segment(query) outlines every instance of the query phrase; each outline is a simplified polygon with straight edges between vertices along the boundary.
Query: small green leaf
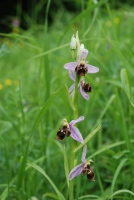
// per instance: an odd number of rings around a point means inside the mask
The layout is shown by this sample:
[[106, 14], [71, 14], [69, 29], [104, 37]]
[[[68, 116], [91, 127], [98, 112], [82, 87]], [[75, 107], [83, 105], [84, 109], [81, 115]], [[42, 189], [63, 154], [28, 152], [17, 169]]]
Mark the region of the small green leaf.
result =
[[131, 90], [129, 77], [128, 70], [126, 69], [122, 69], [121, 72], [121, 80], [123, 88], [132, 106], [134, 107], [134, 101], [132, 99]]

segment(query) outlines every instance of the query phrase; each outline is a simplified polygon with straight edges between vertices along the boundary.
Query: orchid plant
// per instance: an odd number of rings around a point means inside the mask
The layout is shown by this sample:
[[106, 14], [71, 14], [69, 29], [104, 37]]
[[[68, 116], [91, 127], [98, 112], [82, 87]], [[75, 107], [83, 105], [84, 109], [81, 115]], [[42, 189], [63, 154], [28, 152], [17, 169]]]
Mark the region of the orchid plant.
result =
[[92, 89], [90, 83], [85, 83], [85, 77], [87, 73], [91, 74], [93, 73], [97, 73], [99, 70], [99, 68], [91, 65], [86, 61], [86, 59], [88, 55], [88, 51], [89, 50], [85, 49], [84, 44], [80, 44], [79, 38], [78, 36], [78, 32], [76, 32], [76, 37], [72, 36], [70, 44], [70, 46], [72, 53], [72, 57], [77, 61], [67, 63], [64, 65], [64, 69], [68, 70], [70, 78], [74, 81], [74, 82], [69, 89], [70, 98], [73, 102], [75, 107], [74, 112], [74, 120], [73, 120], [68, 123], [66, 119], [63, 119], [63, 124], [62, 128], [59, 128], [56, 139], [58, 140], [62, 140], [66, 137], [72, 136], [71, 137], [75, 140], [72, 140], [72, 142], [70, 146], [71, 150], [70, 159], [70, 172], [68, 176], [69, 182], [70, 180], [69, 187], [69, 200], [73, 200], [74, 198], [74, 181], [73, 179], [80, 174], [87, 175], [88, 180], [94, 180], [95, 175], [93, 171], [90, 167], [92, 160], [86, 161], [87, 146], [85, 143], [83, 150], [81, 159], [82, 163], [74, 167], [74, 165], [75, 155], [74, 150], [76, 146], [76, 141], [81, 143], [84, 144], [83, 136], [82, 135], [78, 128], [73, 125], [77, 125], [75, 124], [84, 120], [84, 116], [82, 116], [78, 118], [78, 92], [81, 92], [80, 93], [85, 100], [89, 100], [89, 96], [87, 93], [92, 91]]

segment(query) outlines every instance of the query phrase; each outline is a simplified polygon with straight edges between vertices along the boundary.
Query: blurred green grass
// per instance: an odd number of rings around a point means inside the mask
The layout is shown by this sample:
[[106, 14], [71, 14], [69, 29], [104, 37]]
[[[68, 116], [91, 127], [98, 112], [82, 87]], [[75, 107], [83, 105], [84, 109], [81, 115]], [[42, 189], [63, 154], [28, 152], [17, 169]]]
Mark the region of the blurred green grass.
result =
[[[73, 83], [68, 77], [68, 72], [62, 68], [64, 64], [72, 61], [71, 53], [69, 47], [70, 38], [78, 29], [79, 37], [81, 41], [89, 51], [88, 60], [90, 64], [99, 67], [100, 72], [86, 77], [87, 82], [91, 83], [93, 91], [90, 95], [90, 100], [86, 101], [80, 97], [79, 100], [79, 116], [84, 115], [85, 119], [79, 126], [84, 138], [101, 122], [101, 129], [96, 134], [88, 143], [88, 157], [92, 157], [94, 161], [94, 170], [96, 175], [95, 182], [90, 182], [84, 177], [77, 177], [75, 181], [81, 183], [80, 192], [76, 186], [75, 192], [80, 197], [86, 195], [90, 195], [82, 199], [108, 199], [113, 193], [124, 189], [125, 191], [117, 195], [115, 199], [133, 199], [132, 195], [125, 190], [134, 192], [134, 150], [133, 146], [134, 138], [133, 134], [134, 130], [134, 117], [133, 113], [134, 101], [134, 70], [133, 66], [134, 62], [133, 55], [134, 51], [133, 36], [134, 29], [133, 24], [133, 8], [126, 5], [117, 10], [112, 10], [106, 1], [100, 1], [100, 3], [104, 3], [102, 7], [92, 7], [82, 8], [81, 13], [77, 15], [67, 12], [62, 8], [58, 11], [53, 24], [49, 27], [47, 23], [43, 26], [36, 24], [25, 31], [21, 30], [19, 34], [1, 34], [0, 45], [0, 70], [1, 74], [0, 87], [0, 114], [0, 149], [1, 153], [0, 162], [0, 167], [1, 171], [0, 178], [0, 189], [1, 199], [30, 199], [33, 195], [40, 199], [56, 199], [56, 197], [44, 197], [50, 196], [55, 193], [50, 183], [37, 170], [27, 167], [24, 178], [18, 192], [16, 189], [21, 160], [26, 149], [27, 143], [36, 119], [38, 119], [38, 113], [40, 109], [55, 91], [56, 91], [62, 86], [44, 114], [29, 143], [28, 160], [39, 165], [48, 175], [62, 194], [67, 200], [68, 190], [64, 169], [63, 146], [66, 145], [67, 156], [69, 160], [68, 147], [71, 138], [66, 138], [66, 140], [61, 142], [55, 140], [57, 131], [61, 124], [63, 118], [67, 118], [69, 122], [72, 118], [72, 111], [69, 104], [64, 83], [69, 87]], [[75, 162], [80, 163], [79, 158]]]

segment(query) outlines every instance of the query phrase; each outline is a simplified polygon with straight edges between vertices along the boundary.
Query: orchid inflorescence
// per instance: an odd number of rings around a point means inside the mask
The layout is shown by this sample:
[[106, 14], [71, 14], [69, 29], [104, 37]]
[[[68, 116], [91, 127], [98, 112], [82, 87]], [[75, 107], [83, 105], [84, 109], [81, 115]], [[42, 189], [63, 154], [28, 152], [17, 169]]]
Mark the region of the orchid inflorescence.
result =
[[[71, 78], [74, 82], [69, 89], [70, 98], [73, 99], [73, 98], [75, 94], [75, 91], [77, 88], [84, 99], [88, 100], [89, 98], [88, 92], [92, 92], [92, 88], [90, 84], [91, 83], [85, 83], [85, 75], [88, 73], [97, 73], [100, 69], [96, 67], [89, 64], [86, 60], [88, 54], [88, 50], [86, 49], [85, 48], [83, 44], [80, 44], [79, 38], [78, 36], [78, 32], [76, 32], [76, 37], [72, 36], [70, 46], [72, 53], [73, 58], [77, 61], [75, 62], [70, 62], [65, 64], [64, 67], [69, 73], [70, 78]], [[66, 137], [67, 137], [71, 136], [73, 139], [77, 141], [77, 142], [84, 143], [84, 141], [81, 133], [78, 128], [77, 128], [73, 125], [84, 120], [84, 116], [82, 116], [77, 119], [73, 120], [72, 121], [68, 123], [66, 119], [63, 119], [63, 124], [62, 128], [59, 128], [56, 139], [58, 140], [62, 140]], [[86, 174], [88, 179], [93, 180], [95, 176], [93, 171], [90, 167], [91, 162], [93, 162], [92, 160], [86, 161], [87, 145], [84, 145], [83, 150], [82, 157], [81, 159], [82, 163], [78, 165], [71, 170], [69, 174], [69, 180], [71, 180], [80, 174], [86, 175], [84, 174]], [[77, 78], [78, 82], [76, 80]]]
[[[99, 70], [100, 69], [96, 67], [89, 64], [87, 63], [89, 62], [85, 61], [88, 54], [88, 50], [84, 48], [84, 46], [82, 43], [81, 46], [79, 40], [78, 35], [78, 31], [76, 34], [76, 38], [72, 37], [71, 44], [73, 40], [73, 44], [73, 45], [70, 45], [72, 49], [72, 51], [76, 51], [77, 52], [76, 57], [77, 61], [75, 62], [66, 63], [64, 66], [65, 69], [69, 71], [70, 78], [75, 82], [76, 80], [76, 78], [77, 74], [80, 78], [80, 81], [78, 87], [82, 96], [87, 100], [89, 99], [89, 96], [85, 93], [92, 91], [89, 83], [86, 84], [84, 80], [87, 73], [97, 73]], [[69, 92], [70, 92], [70, 96], [72, 96], [73, 90], [74, 92], [75, 84], [75, 83], [70, 87]], [[76, 45], [74, 45], [74, 44], [76, 41]], [[75, 47], [76, 49], [73, 48]]]

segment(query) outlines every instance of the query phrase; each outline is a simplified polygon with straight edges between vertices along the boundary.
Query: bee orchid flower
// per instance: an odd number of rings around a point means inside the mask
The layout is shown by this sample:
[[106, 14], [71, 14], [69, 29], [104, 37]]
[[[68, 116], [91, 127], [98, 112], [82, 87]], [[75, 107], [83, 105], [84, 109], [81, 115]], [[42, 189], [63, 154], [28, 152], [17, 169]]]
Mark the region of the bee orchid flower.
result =
[[87, 162], [86, 159], [87, 146], [85, 145], [83, 149], [81, 161], [82, 161], [82, 163], [73, 168], [69, 174], [69, 180], [71, 180], [80, 174], [86, 175], [84, 174], [86, 174], [88, 179], [90, 180], [94, 180], [94, 178], [95, 176], [93, 171], [90, 167], [90, 163], [93, 162], [91, 159]]
[[77, 61], [78, 62], [74, 62], [66, 63], [64, 66], [64, 68], [69, 71], [70, 78], [74, 81], [76, 80], [76, 73], [79, 76], [85, 76], [86, 73], [97, 73], [99, 70], [100, 69], [96, 67], [88, 64], [85, 60], [88, 54], [88, 50], [84, 48], [82, 48], [80, 55]]
[[84, 116], [79, 117], [78, 119], [74, 120], [72, 120], [69, 124], [65, 118], [63, 121], [63, 127], [59, 129], [58, 133], [57, 131], [57, 135], [56, 139], [58, 140], [62, 140], [66, 137], [65, 136], [69, 137], [70, 136], [75, 140], [81, 143], [85, 142], [83, 140], [83, 138], [78, 128], [77, 129], [74, 125], [79, 122], [83, 120], [84, 120]]
[[[78, 87], [80, 91], [80, 92], [84, 99], [89, 100], [89, 94], [88, 96], [87, 92], [91, 92], [92, 90], [92, 89], [89, 83], [85, 83], [84, 80], [84, 78], [81, 78], [80, 82], [78, 86]], [[71, 97], [72, 97], [75, 90], [75, 82], [69, 89], [70, 98]]]

